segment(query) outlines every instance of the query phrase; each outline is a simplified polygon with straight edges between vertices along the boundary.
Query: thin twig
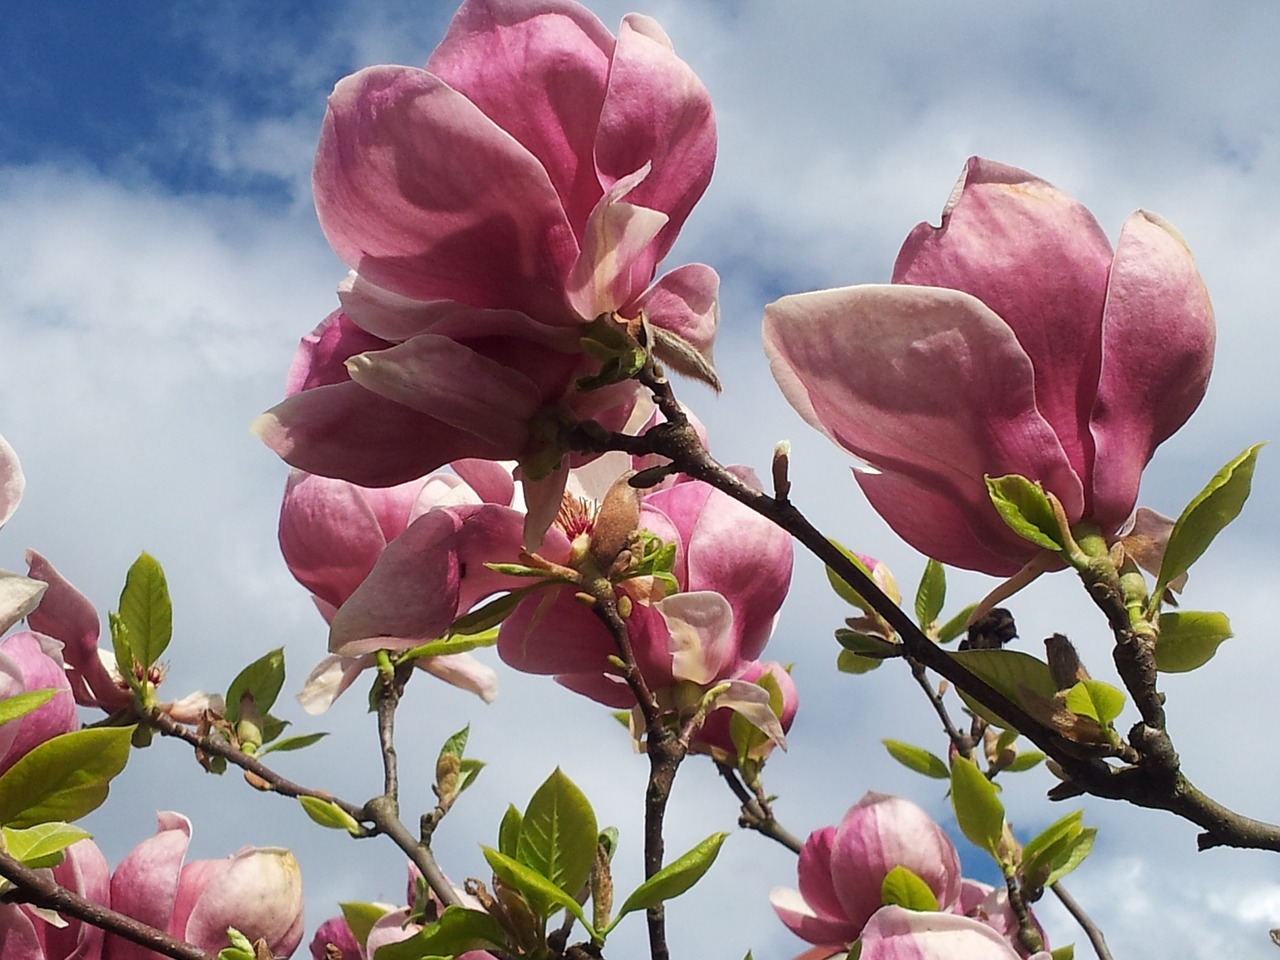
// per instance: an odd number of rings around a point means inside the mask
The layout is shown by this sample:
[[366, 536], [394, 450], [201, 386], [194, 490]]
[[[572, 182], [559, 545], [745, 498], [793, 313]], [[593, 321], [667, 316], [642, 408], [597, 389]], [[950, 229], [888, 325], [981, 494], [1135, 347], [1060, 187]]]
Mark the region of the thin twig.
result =
[[775, 819], [771, 808], [749, 790], [739, 777], [736, 769], [727, 764], [717, 763], [717, 769], [739, 801], [741, 806], [739, 826], [759, 833], [777, 842], [794, 853], [799, 854], [803, 848], [803, 841], [787, 830]]
[[31, 869], [0, 851], [0, 875], [15, 884], [15, 889], [8, 892], [6, 899], [27, 903], [71, 917], [176, 960], [214, 960], [215, 955], [133, 918], [86, 899], [61, 886], [50, 878], [47, 873]]
[[1106, 944], [1103, 932], [1060, 882], [1052, 884], [1050, 888], [1085, 933], [1091, 944], [1098, 960], [1114, 960]]

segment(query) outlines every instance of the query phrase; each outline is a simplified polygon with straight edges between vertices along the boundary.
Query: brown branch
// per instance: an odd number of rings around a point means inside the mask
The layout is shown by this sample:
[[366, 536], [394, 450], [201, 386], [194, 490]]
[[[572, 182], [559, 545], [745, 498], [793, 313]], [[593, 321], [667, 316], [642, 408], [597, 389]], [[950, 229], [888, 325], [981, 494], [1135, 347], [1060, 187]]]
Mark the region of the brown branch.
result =
[[741, 780], [735, 768], [727, 764], [717, 763], [717, 769], [741, 804], [741, 811], [738, 823], [740, 827], [752, 830], [777, 842], [794, 853], [799, 854], [803, 847], [803, 841], [791, 833], [776, 820], [770, 807], [758, 796], [752, 793]]
[[215, 956], [194, 945], [170, 936], [164, 932], [138, 920], [86, 899], [59, 885], [44, 872], [34, 870], [0, 851], [0, 875], [15, 884], [15, 889], [8, 892], [6, 898], [48, 909], [111, 933], [176, 960], [215, 960]]
[[1052, 884], [1050, 888], [1085, 933], [1095, 953], [1099, 960], [1113, 960], [1102, 931], [1074, 898], [1060, 882]]

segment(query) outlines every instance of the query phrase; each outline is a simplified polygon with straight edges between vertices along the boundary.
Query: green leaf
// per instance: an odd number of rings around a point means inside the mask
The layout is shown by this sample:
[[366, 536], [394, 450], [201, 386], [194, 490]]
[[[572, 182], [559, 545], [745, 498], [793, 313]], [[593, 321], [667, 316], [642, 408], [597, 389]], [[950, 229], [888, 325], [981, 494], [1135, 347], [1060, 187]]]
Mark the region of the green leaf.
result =
[[872, 634], [863, 633], [847, 628], [840, 628], [835, 631], [835, 637], [844, 649], [867, 659], [884, 659], [903, 655], [903, 647], [900, 643]]
[[90, 838], [92, 834], [63, 822], [49, 822], [23, 829], [4, 827], [0, 830], [3, 834], [4, 848], [8, 855], [33, 869], [38, 869], [55, 866], [62, 861], [65, 848], [80, 840]]
[[1222, 529], [1238, 516], [1249, 494], [1257, 455], [1263, 443], [1248, 448], [1225, 465], [1183, 511], [1171, 531], [1152, 596], [1152, 613], [1168, 585], [1185, 573], [1204, 552]]
[[[1057, 691], [1051, 672], [1047, 664], [1028, 654], [1012, 650], [966, 650], [949, 654], [952, 658], [1015, 703], [1020, 703], [1019, 687], [1023, 685], [1047, 698], [1052, 698]], [[962, 700], [978, 715], [1001, 728], [1007, 728], [1011, 725], [961, 691]]]
[[483, 854], [494, 873], [502, 882], [524, 894], [531, 908], [542, 918], [546, 918], [561, 908], [567, 909], [583, 926], [593, 940], [597, 935], [576, 899], [538, 871], [490, 847], [482, 847]]
[[915, 597], [914, 608], [917, 622], [921, 628], [927, 632], [929, 626], [935, 622], [941, 613], [946, 598], [946, 579], [944, 567], [931, 557], [927, 562]]
[[19, 828], [57, 821], [73, 821], [96, 809], [107, 797], [110, 780], [122, 771], [128, 759], [133, 726], [83, 729], [57, 736], [33, 748], [0, 777], [0, 824]]
[[172, 634], [172, 607], [163, 570], [155, 558], [144, 552], [139, 556], [128, 572], [119, 603], [119, 618], [127, 629], [132, 657], [144, 671], [157, 661], [169, 644]]
[[1083, 810], [1076, 810], [1057, 820], [1024, 846], [1020, 870], [1024, 883], [1032, 889], [1039, 889], [1056, 881], [1079, 865], [1092, 849], [1096, 830], [1082, 827]]
[[439, 757], [450, 755], [455, 756], [461, 759], [464, 755], [466, 746], [469, 736], [469, 724], [446, 739], [440, 750]]
[[1058, 553], [1065, 549], [1060, 523], [1041, 485], [1015, 473], [997, 478], [985, 477], [990, 500], [1005, 523], [1022, 538], [1045, 549]]
[[973, 603], [966, 606], [937, 629], [937, 641], [944, 644], [949, 643], [966, 633], [970, 616], [978, 604]]
[[293, 736], [271, 743], [258, 751], [258, 757], [274, 752], [289, 752], [303, 749], [328, 736], [328, 732], [317, 732], [310, 734]]
[[1074, 944], [1067, 944], [1053, 949], [1050, 953], [1052, 960], [1074, 960]]
[[240, 720], [242, 700], [247, 696], [251, 699], [258, 714], [266, 715], [274, 704], [283, 685], [285, 677], [285, 665], [283, 648], [276, 648], [248, 665], [231, 682], [226, 695], [225, 716], [233, 725]]
[[957, 755], [951, 762], [951, 799], [958, 823], [964, 835], [976, 846], [988, 852], [999, 862], [1004, 826], [1004, 810], [994, 785], [981, 773], [973, 762]]
[[230, 926], [227, 931], [229, 946], [221, 949], [217, 955], [217, 960], [256, 960], [257, 954], [253, 945], [244, 934]]
[[1074, 713], [1092, 718], [1105, 727], [1120, 714], [1126, 701], [1124, 693], [1118, 689], [1099, 680], [1085, 679], [1078, 682], [1067, 692], [1064, 703], [1065, 707]]
[[57, 689], [48, 688], [21, 692], [0, 701], [0, 725], [20, 718], [38, 709], [46, 703], [59, 692]]
[[893, 739], [883, 739], [882, 743], [892, 757], [904, 766], [916, 772], [935, 779], [946, 779], [950, 776], [946, 763], [926, 749]]
[[715, 860], [724, 841], [728, 834], [722, 832], [711, 835], [684, 854], [664, 867], [637, 887], [625, 900], [609, 929], [613, 929], [625, 914], [651, 907], [675, 898], [687, 891], [708, 871]]
[[317, 824], [330, 829], [341, 829], [356, 837], [364, 836], [364, 831], [358, 821], [334, 802], [311, 796], [300, 796], [298, 799], [306, 815]]
[[881, 905], [895, 905], [916, 911], [936, 912], [940, 908], [936, 896], [926, 882], [907, 867], [899, 865], [894, 867], [887, 873], [882, 882], [881, 897]]
[[516, 854], [522, 822], [522, 815], [513, 805], [509, 805], [500, 824], [498, 840], [498, 850], [506, 856], [514, 858]]
[[1234, 636], [1227, 617], [1224, 613], [1212, 612], [1181, 611], [1160, 614], [1159, 631], [1155, 647], [1155, 657], [1158, 670], [1165, 672], [1188, 672], [1205, 664], [1213, 657], [1222, 642]]
[[381, 947], [374, 953], [374, 960], [422, 960], [429, 957], [451, 958], [472, 951], [500, 950], [506, 948], [506, 937], [500, 923], [487, 913], [455, 905], [446, 908], [435, 922], [426, 926], [407, 939]]
[[394, 663], [402, 663], [424, 658], [469, 652], [473, 650], [489, 647], [496, 644], [499, 630], [495, 627], [485, 631], [467, 635], [454, 635], [441, 639], [437, 639], [396, 654], [392, 658]]
[[515, 857], [521, 863], [533, 869], [571, 896], [576, 896], [588, 879], [595, 859], [598, 831], [596, 817], [586, 797], [558, 767], [535, 792], [524, 812]]
[[457, 618], [449, 627], [449, 633], [457, 635], [469, 635], [480, 634], [498, 626], [512, 613], [524, 597], [539, 586], [535, 585], [509, 592], [493, 599], [479, 607]]
[[[844, 581], [830, 566], [825, 568], [828, 580], [837, 595], [846, 602], [868, 614], [873, 614], [874, 610], [860, 594], [851, 586]], [[871, 574], [864, 563], [851, 551], [835, 540], [829, 541], [849, 560], [860, 570], [870, 578]]]
[[1038, 751], [1023, 751], [1018, 753], [1010, 764], [1005, 769], [1011, 772], [1023, 772], [1033, 768], [1042, 762], [1045, 758], [1045, 754]]
[[339, 906], [344, 919], [357, 943], [363, 948], [367, 944], [368, 936], [373, 927], [388, 911], [387, 906], [372, 903], [354, 902], [340, 902]]
[[881, 666], [884, 660], [876, 658], [865, 657], [847, 650], [841, 650], [837, 658], [837, 669], [841, 672], [858, 675], [866, 673]]

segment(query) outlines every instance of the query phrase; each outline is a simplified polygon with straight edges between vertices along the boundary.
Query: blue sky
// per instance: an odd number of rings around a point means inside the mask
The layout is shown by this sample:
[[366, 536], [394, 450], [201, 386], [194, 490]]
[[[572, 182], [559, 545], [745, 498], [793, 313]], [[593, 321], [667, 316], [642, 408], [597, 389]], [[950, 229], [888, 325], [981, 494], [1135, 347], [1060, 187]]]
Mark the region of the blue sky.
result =
[[[324, 649], [323, 625], [277, 555], [274, 526], [285, 469], [246, 432], [251, 417], [277, 401], [295, 340], [332, 309], [344, 268], [328, 250], [309, 206], [310, 162], [327, 92], [341, 75], [372, 62], [422, 63], [453, 11], [450, 2], [132, 4], [108, 7], [62, 1], [10, 10], [0, 25], [0, 350], [0, 430], [18, 450], [29, 478], [27, 500], [0, 536], [0, 566], [21, 570], [23, 547], [38, 548], [104, 609], [114, 604], [128, 564], [144, 548], [165, 563], [177, 606], [170, 689], [223, 689], [239, 667], [271, 646], [286, 645], [292, 691]], [[692, 385], [680, 392], [705, 420], [721, 459], [764, 467], [776, 439], [793, 440], [797, 499], [831, 535], [885, 560], [910, 585], [922, 566], [864, 505], [848, 474], [848, 459], [799, 423], [773, 388], [757, 344], [761, 306], [785, 292], [886, 279], [900, 241], [918, 220], [935, 221], [967, 155], [980, 154], [1030, 169], [1084, 200], [1113, 237], [1129, 211], [1144, 206], [1171, 219], [1194, 249], [1220, 319], [1217, 369], [1205, 405], [1148, 469], [1142, 503], [1175, 514], [1220, 465], [1247, 445], [1280, 433], [1273, 273], [1280, 262], [1280, 77], [1273, 66], [1280, 8], [1262, 0], [1230, 4], [895, 3], [663, 0], [637, 8], [658, 18], [713, 92], [722, 136], [716, 176], [670, 259], [712, 263], [725, 279], [719, 365], [727, 390], [719, 401]], [[424, 678], [411, 687], [400, 756], [423, 767], [406, 782], [406, 811], [430, 804], [428, 768], [441, 739], [471, 721], [473, 752], [491, 763], [437, 836], [442, 860], [456, 878], [485, 872], [475, 843], [491, 841], [506, 803], [520, 804], [558, 763], [624, 833], [620, 868], [639, 873], [639, 797], [645, 767], [603, 711], [542, 680], [501, 671], [501, 698], [491, 708]], [[1186, 605], [1229, 612], [1238, 635], [1203, 672], [1167, 680], [1173, 730], [1191, 778], [1227, 804], [1264, 819], [1280, 819], [1271, 733], [1279, 723], [1273, 619], [1279, 476], [1265, 450], [1247, 512], [1195, 570]], [[1273, 855], [1194, 850], [1194, 829], [1165, 816], [1086, 800], [1087, 821], [1101, 827], [1097, 850], [1072, 885], [1105, 928], [1117, 956], [1271, 957], [1266, 928], [1280, 925], [1280, 889]], [[886, 735], [943, 748], [923, 701], [901, 674], [857, 680], [835, 674], [833, 631], [844, 611], [803, 559], [770, 653], [796, 665], [803, 701], [789, 753], [772, 761], [767, 779], [783, 819], [801, 834], [833, 821], [868, 789], [905, 793], [945, 818], [940, 791], [887, 760], [877, 741]], [[401, 899], [402, 865], [395, 852], [320, 831], [283, 800], [253, 793], [233, 777], [207, 778], [176, 745], [160, 743], [136, 756], [121, 787], [91, 825], [112, 861], [153, 830], [155, 809], [180, 809], [195, 820], [194, 856], [224, 856], [242, 843], [290, 845], [305, 865], [311, 928], [345, 899]], [[794, 862], [763, 839], [734, 835], [708, 881], [671, 910], [677, 942], [688, 955], [787, 957], [799, 949], [766, 907], [769, 887], [794, 883]], [[372, 724], [353, 695], [316, 722], [291, 709], [300, 730], [331, 729], [328, 743], [280, 762], [285, 773], [362, 800], [377, 790]], [[1106, 636], [1079, 588], [1062, 574], [1017, 598], [1023, 650], [1056, 630], [1072, 634], [1096, 675], [1107, 676]], [[692, 761], [679, 779], [669, 849], [681, 849], [737, 820], [731, 797], [706, 766]], [[1008, 787], [1005, 799], [1023, 836], [1066, 811], [1043, 800], [1049, 777], [1037, 772]], [[990, 588], [985, 577], [956, 577], [954, 607]], [[1055, 909], [1043, 912], [1054, 942], [1079, 938]], [[630, 7], [604, 0], [587, 4], [612, 28]]]

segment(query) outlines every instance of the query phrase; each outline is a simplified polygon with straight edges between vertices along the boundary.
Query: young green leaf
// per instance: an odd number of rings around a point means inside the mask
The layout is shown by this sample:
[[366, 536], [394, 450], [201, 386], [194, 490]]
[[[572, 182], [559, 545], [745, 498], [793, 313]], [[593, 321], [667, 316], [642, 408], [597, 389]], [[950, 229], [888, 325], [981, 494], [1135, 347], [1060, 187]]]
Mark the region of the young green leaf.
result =
[[368, 936], [373, 927], [388, 911], [386, 905], [358, 902], [340, 902], [339, 907], [349, 929], [359, 945], [363, 948], [367, 942]]
[[936, 896], [926, 882], [907, 867], [899, 865], [891, 869], [883, 879], [881, 891], [881, 904], [900, 906], [909, 910], [935, 912], [940, 908]]
[[922, 629], [927, 631], [940, 615], [945, 602], [946, 592], [946, 579], [944, 567], [934, 559], [928, 559], [915, 597], [914, 608], [917, 622]]
[[[1048, 664], [1028, 654], [1012, 650], [968, 650], [951, 653], [952, 658], [1015, 703], [1020, 703], [1019, 688], [1024, 686], [1045, 697], [1052, 698], [1056, 692], [1056, 687]], [[1007, 728], [1011, 725], [961, 692], [962, 700], [981, 717], [1001, 728]]]
[[55, 821], [73, 821], [96, 809], [107, 797], [110, 780], [122, 771], [128, 759], [133, 726], [84, 729], [57, 736], [33, 748], [0, 777], [0, 823], [10, 827], [22, 828]]
[[139, 556], [128, 572], [119, 605], [119, 618], [127, 628], [132, 657], [145, 670], [157, 661], [169, 644], [172, 634], [172, 607], [163, 570], [156, 559], [144, 552]]
[[1061, 526], [1041, 485], [1015, 473], [997, 478], [986, 477], [986, 486], [992, 503], [1003, 520], [1017, 535], [1038, 546], [1060, 554], [1065, 548]]
[[1180, 611], [1160, 614], [1159, 631], [1155, 647], [1156, 668], [1163, 672], [1188, 672], [1205, 664], [1213, 657], [1221, 643], [1234, 635], [1226, 614], [1215, 612]]
[[1124, 693], [1115, 687], [1098, 680], [1086, 679], [1078, 682], [1069, 690], [1065, 698], [1064, 706], [1074, 713], [1092, 718], [1105, 727], [1121, 713], [1126, 700]]
[[687, 891], [708, 871], [715, 860], [728, 833], [716, 833], [705, 839], [689, 851], [670, 863], [646, 880], [627, 897], [609, 929], [613, 928], [626, 914], [651, 907], [675, 898]]
[[1050, 950], [1051, 960], [1074, 960], [1074, 944], [1067, 944]]
[[1022, 751], [1017, 754], [1013, 760], [1005, 769], [1011, 772], [1023, 772], [1033, 768], [1045, 760], [1046, 756], [1044, 753], [1037, 751]]
[[1183, 511], [1171, 531], [1151, 600], [1153, 613], [1169, 584], [1185, 573], [1204, 552], [1222, 529], [1237, 517], [1249, 495], [1257, 454], [1263, 444], [1257, 444], [1248, 448], [1225, 465]]
[[596, 852], [598, 829], [595, 815], [585, 795], [557, 768], [535, 792], [523, 815], [515, 859], [548, 879], [571, 897], [576, 895], [588, 879]]
[[500, 824], [498, 840], [498, 850], [508, 857], [515, 858], [523, 819], [522, 814], [514, 805], [509, 804]]
[[524, 894], [531, 908], [542, 917], [546, 918], [561, 908], [567, 909], [584, 927], [593, 940], [598, 936], [574, 896], [567, 893], [551, 880], [538, 871], [490, 847], [482, 847], [482, 851], [495, 876], [504, 883]]
[[92, 837], [88, 832], [64, 822], [49, 822], [22, 829], [3, 827], [2, 831], [5, 851], [13, 858], [33, 869], [38, 869], [55, 866], [62, 861], [65, 848], [78, 841]]
[[285, 677], [285, 664], [283, 648], [276, 648], [246, 666], [231, 682], [225, 698], [225, 716], [233, 725], [241, 719], [241, 709], [243, 698], [250, 697], [259, 715], [266, 715], [274, 704], [282, 688]]
[[1024, 846], [1020, 871], [1024, 884], [1031, 890], [1043, 888], [1076, 867], [1087, 855], [1091, 849], [1096, 831], [1082, 826], [1083, 810], [1077, 810], [1064, 816], [1049, 826]]
[[217, 955], [217, 960], [257, 960], [258, 954], [253, 945], [244, 934], [232, 927], [227, 929], [228, 946], [221, 949]]
[[974, 845], [986, 851], [999, 861], [1004, 827], [1004, 809], [993, 784], [981, 773], [973, 762], [957, 755], [951, 762], [951, 801], [961, 831]]
[[[865, 599], [829, 567], [825, 567], [828, 580], [837, 595], [846, 602], [868, 614], [874, 612]], [[862, 572], [870, 578], [871, 574], [864, 563], [858, 556], [838, 542], [831, 540], [833, 545]]]
[[315, 732], [315, 733], [290, 737], [270, 743], [258, 751], [258, 757], [274, 752], [289, 752], [303, 749], [328, 736], [328, 732]]
[[949, 643], [966, 633], [970, 616], [978, 604], [973, 603], [967, 605], [938, 628], [936, 634], [938, 642], [944, 644]]
[[426, 958], [453, 958], [472, 951], [501, 950], [506, 947], [506, 937], [500, 923], [487, 913], [455, 905], [446, 908], [436, 921], [426, 926], [407, 939], [381, 946], [374, 955], [374, 960], [422, 960]]
[[950, 776], [947, 766], [944, 761], [926, 749], [893, 739], [883, 739], [882, 743], [893, 758], [909, 769], [934, 779], [946, 779]]
[[331, 829], [341, 829], [356, 837], [363, 836], [364, 831], [360, 824], [348, 813], [331, 801], [311, 796], [300, 796], [298, 799], [304, 811], [311, 820], [324, 827]]
[[20, 718], [34, 711], [52, 699], [59, 691], [51, 688], [25, 691], [6, 698], [0, 701], [0, 725]]
[[837, 668], [840, 672], [858, 675], [866, 673], [878, 668], [883, 664], [884, 659], [872, 658], [856, 654], [848, 650], [841, 650], [837, 657]]

